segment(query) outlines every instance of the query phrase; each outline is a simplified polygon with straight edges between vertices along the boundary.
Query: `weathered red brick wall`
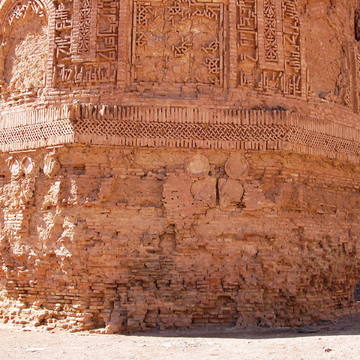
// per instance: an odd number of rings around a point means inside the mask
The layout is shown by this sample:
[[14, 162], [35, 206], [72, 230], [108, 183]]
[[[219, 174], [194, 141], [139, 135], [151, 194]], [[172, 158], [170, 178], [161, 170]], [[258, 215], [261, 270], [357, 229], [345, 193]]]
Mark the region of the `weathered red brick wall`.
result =
[[356, 282], [360, 274], [359, 251], [359, 165], [284, 152], [248, 152], [177, 150], [70, 146], [51, 150], [42, 150], [1, 156], [0, 190], [1, 214], [0, 257], [1, 319], [61, 326], [65, 328], [80, 329], [107, 326], [107, 331], [194, 326], [201, 324], [276, 325], [298, 325], [322, 318], [345, 314], [356, 310], [353, 296]]
[[107, 332], [213, 324], [264, 325], [296, 325], [360, 310], [354, 299], [355, 284], [360, 276], [359, 261], [360, 79], [360, 6], [357, 1], [327, 0], [207, 0], [182, 1], [164, 0], [0, 0], [0, 315], [6, 321], [45, 323], [75, 329], [105, 327]]

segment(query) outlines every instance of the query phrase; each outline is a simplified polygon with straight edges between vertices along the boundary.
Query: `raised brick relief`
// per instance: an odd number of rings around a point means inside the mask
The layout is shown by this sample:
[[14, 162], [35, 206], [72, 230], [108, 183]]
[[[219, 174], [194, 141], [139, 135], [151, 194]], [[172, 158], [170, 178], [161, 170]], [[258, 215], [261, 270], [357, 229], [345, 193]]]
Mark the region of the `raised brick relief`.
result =
[[267, 0], [237, 0], [237, 38], [238, 60], [238, 78], [237, 83], [239, 87], [248, 87], [264, 93], [277, 93], [288, 96], [307, 97], [306, 72], [303, 62], [303, 55], [301, 51], [301, 38], [298, 0], [285, 0], [281, 1]]
[[57, 51], [56, 82], [58, 86], [64, 87], [78, 87], [115, 84], [117, 80], [118, 44], [119, 18], [119, 1], [105, 0], [75, 0], [74, 4], [66, 0], [58, 3], [57, 18]]
[[273, 0], [262, 0], [258, 2], [258, 12], [260, 16], [258, 16], [258, 27], [260, 63], [264, 66], [278, 70], [282, 70], [284, 61], [283, 53], [282, 32], [282, 13], [281, 2]]
[[224, 8], [222, 3], [209, 3], [193, 1], [181, 1], [165, 0], [148, 2], [144, 1], [134, 1], [132, 60], [132, 82], [136, 84], [180, 85], [195, 86], [200, 85], [222, 87], [224, 80], [224, 60], [223, 56], [224, 44], [223, 24], [224, 20]]
[[264, 35], [265, 45], [264, 43], [265, 57], [266, 61], [271, 62], [279, 62], [279, 52], [277, 40], [277, 26], [276, 7], [276, 3], [272, 0], [264, 0], [264, 7], [263, 11], [264, 17]]
[[74, 58], [78, 60], [94, 60], [96, 47], [92, 45], [95, 40], [96, 42], [96, 9], [97, 1], [93, 0], [79, 0], [74, 2], [74, 20], [76, 32], [76, 35], [74, 34], [75, 41], [73, 41], [74, 47]]
[[59, 66], [67, 61], [71, 61], [71, 35], [73, 27], [72, 14], [72, 2], [66, 1], [59, 1], [56, 3], [55, 22], [56, 37], [55, 38], [55, 56], [58, 67]]

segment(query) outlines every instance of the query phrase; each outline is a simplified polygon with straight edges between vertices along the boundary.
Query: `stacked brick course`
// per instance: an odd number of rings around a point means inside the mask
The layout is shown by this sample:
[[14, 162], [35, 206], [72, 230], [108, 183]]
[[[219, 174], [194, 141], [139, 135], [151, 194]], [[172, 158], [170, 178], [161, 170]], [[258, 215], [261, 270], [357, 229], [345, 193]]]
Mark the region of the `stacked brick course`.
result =
[[1, 240], [2, 317], [7, 320], [58, 321], [63, 326], [78, 329], [106, 326], [109, 331], [192, 326], [196, 324], [296, 325], [323, 317], [344, 314], [357, 309], [353, 298], [356, 281], [359, 273], [359, 196], [358, 165], [287, 153], [203, 151], [120, 149], [116, 147], [70, 147], [14, 155], [9, 165], [13, 175], [6, 172], [1, 192], [3, 226]]

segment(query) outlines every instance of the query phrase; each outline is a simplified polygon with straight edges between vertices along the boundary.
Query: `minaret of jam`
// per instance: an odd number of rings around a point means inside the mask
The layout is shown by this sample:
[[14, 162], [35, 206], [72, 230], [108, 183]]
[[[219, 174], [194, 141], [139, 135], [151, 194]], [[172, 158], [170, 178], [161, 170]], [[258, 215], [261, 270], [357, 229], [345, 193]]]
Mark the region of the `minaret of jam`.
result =
[[360, 259], [360, 40], [359, 1], [319, 0], [0, 0], [0, 319], [76, 330], [103, 328], [106, 333], [216, 325], [259, 326], [297, 326], [317, 320], [360, 312], [359, 297]]

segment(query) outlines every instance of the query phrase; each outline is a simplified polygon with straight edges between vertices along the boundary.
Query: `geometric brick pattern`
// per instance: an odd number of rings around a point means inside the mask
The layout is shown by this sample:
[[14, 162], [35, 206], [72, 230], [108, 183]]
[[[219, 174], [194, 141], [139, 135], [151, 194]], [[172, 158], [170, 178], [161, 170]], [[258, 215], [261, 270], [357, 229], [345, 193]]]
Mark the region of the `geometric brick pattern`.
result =
[[70, 122], [65, 120], [58, 120], [58, 121], [26, 125], [20, 127], [16, 127], [4, 129], [1, 130], [0, 135], [0, 143], [1, 145], [21, 143], [21, 144], [25, 144], [29, 142], [35, 142], [39, 141], [43, 139], [45, 140], [52, 137], [57, 137], [69, 135], [73, 134], [73, 128]]
[[[41, 109], [37, 112], [20, 112], [2, 113], [1, 118], [3, 125], [0, 135], [0, 148], [5, 151], [75, 142], [109, 145], [170, 146], [190, 148], [237, 149], [262, 150], [266, 149], [279, 150], [293, 146], [303, 146], [302, 151], [324, 155], [355, 158], [360, 155], [360, 133], [353, 129], [347, 135], [341, 126], [332, 131], [332, 126], [319, 126], [315, 131], [313, 125], [315, 119], [307, 119], [283, 110], [271, 109], [250, 110], [213, 108], [201, 109], [189, 107], [123, 106], [101, 106], [82, 104], [45, 110]], [[342, 130], [343, 137], [335, 136]]]

